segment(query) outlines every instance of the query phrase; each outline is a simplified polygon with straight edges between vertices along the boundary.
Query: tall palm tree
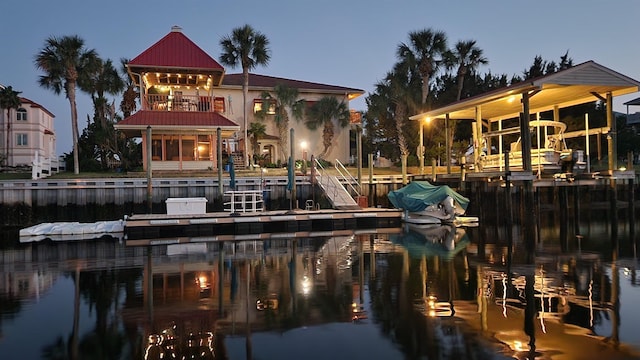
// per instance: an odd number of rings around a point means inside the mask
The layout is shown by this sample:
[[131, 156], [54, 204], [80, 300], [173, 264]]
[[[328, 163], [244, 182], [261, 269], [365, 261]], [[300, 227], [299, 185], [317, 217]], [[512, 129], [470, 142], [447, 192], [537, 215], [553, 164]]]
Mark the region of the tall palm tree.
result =
[[415, 69], [420, 75], [422, 79], [422, 106], [426, 105], [431, 78], [443, 64], [443, 57], [447, 49], [447, 37], [445, 33], [441, 31], [435, 31], [431, 29], [423, 29], [425, 30], [410, 32], [409, 35], [410, 40], [408, 44], [402, 43], [398, 46], [397, 52], [397, 56], [400, 62], [409, 69]]
[[274, 87], [273, 94], [267, 92], [263, 92], [262, 97], [264, 105], [257, 116], [265, 117], [268, 113], [271, 102], [274, 102], [275, 108], [274, 121], [278, 130], [279, 137], [278, 142], [280, 153], [280, 159], [287, 159], [289, 123], [289, 112], [297, 120], [301, 120], [303, 116], [305, 107], [305, 100], [298, 99], [299, 93], [298, 89], [289, 87], [285, 85], [279, 84]]
[[330, 96], [325, 96], [311, 106], [309, 110], [309, 115], [304, 124], [312, 131], [323, 125], [323, 151], [317, 157], [323, 160], [330, 152], [335, 132], [334, 119], [341, 128], [345, 128], [349, 125], [350, 117], [350, 113], [347, 104], [343, 101], [339, 102], [337, 98]]
[[256, 157], [262, 154], [258, 154], [259, 148], [259, 140], [266, 135], [266, 125], [261, 122], [252, 122], [248, 131], [248, 135], [249, 135], [251, 139], [252, 151], [255, 159]]
[[127, 65], [131, 60], [126, 58], [121, 58], [120, 60], [121, 66], [120, 70], [122, 77], [124, 80], [125, 88], [122, 99], [120, 105], [120, 109], [122, 112], [124, 118], [128, 117], [135, 111], [137, 106], [136, 102], [139, 97], [138, 89], [135, 85], [132, 79], [129, 75]]
[[115, 131], [113, 127], [115, 112], [115, 103], [109, 104], [106, 94], [115, 95], [121, 92], [124, 88], [124, 82], [111, 60], [103, 60], [96, 57], [88, 66], [85, 72], [78, 80], [78, 85], [80, 89], [90, 94], [94, 108], [94, 119], [96, 134], [98, 141], [93, 145], [97, 147], [101, 165], [103, 170], [107, 169], [107, 161], [110, 155], [116, 153], [115, 138]]
[[249, 164], [248, 149], [247, 102], [249, 82], [249, 71], [260, 65], [267, 65], [270, 59], [269, 40], [265, 35], [255, 30], [249, 25], [245, 25], [241, 27], [233, 29], [231, 34], [226, 36], [221, 39], [220, 44], [223, 50], [219, 60], [224, 64], [233, 67], [241, 65], [243, 74], [243, 112], [244, 134], [244, 150], [245, 164]]
[[11, 132], [11, 122], [10, 109], [17, 109], [21, 106], [21, 101], [19, 96], [20, 92], [13, 90], [12, 86], [0, 88], [0, 109], [6, 109], [7, 112], [6, 117], [6, 137], [5, 160], [9, 166], [9, 155]]
[[[391, 72], [387, 73], [385, 80], [377, 85], [377, 91], [387, 95], [391, 103], [391, 108], [393, 120], [395, 124], [396, 136], [401, 158], [401, 162], [403, 178], [403, 183], [406, 183], [407, 163], [409, 152], [409, 148], [407, 139], [405, 135], [407, 118], [407, 113], [415, 111], [418, 99], [414, 99], [414, 92], [410, 89], [416, 89], [413, 85], [418, 81], [415, 78], [418, 74], [408, 71], [402, 63], [398, 63]], [[418, 153], [421, 162], [423, 157]], [[412, 83], [412, 74], [414, 77]]]
[[488, 60], [483, 55], [483, 50], [476, 46], [476, 40], [468, 40], [466, 41], [458, 41], [452, 49], [446, 53], [446, 67], [449, 68], [457, 67], [456, 75], [457, 83], [457, 96], [456, 100], [460, 101], [465, 78], [469, 73], [473, 73], [481, 65], [487, 64]]
[[76, 99], [76, 89], [79, 77], [84, 75], [87, 68], [92, 64], [94, 64], [97, 57], [95, 50], [85, 48], [83, 39], [75, 35], [70, 36], [58, 37], [51, 37], [45, 40], [45, 45], [35, 57], [35, 64], [38, 69], [43, 71], [46, 74], [40, 76], [39, 83], [41, 87], [52, 90], [55, 94], [59, 94], [64, 90], [65, 95], [69, 102], [71, 113], [74, 167], [74, 174], [79, 174], [78, 140], [79, 136], [78, 129], [78, 119]]

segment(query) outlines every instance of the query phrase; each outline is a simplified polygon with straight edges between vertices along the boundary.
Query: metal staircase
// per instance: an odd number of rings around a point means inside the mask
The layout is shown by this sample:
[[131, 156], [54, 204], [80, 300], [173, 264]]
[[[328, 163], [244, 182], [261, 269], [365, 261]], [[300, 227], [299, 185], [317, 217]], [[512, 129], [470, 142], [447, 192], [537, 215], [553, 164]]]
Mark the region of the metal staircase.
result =
[[333, 208], [341, 210], [362, 209], [354, 199], [360, 196], [359, 185], [357, 181], [347, 170], [340, 161], [336, 159], [335, 169], [337, 170], [338, 175], [330, 175], [327, 171], [317, 159], [315, 159], [315, 177], [317, 182], [329, 200]]

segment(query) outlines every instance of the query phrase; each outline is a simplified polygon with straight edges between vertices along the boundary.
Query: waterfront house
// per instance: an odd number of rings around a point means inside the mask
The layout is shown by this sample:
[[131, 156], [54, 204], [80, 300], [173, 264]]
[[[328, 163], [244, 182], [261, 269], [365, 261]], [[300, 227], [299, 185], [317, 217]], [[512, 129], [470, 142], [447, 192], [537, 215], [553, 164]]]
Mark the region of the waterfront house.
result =
[[2, 127], [0, 139], [0, 154], [4, 161], [3, 166], [15, 168], [33, 168], [33, 177], [37, 178], [47, 176], [58, 171], [58, 158], [56, 154], [56, 139], [54, 131], [54, 115], [43, 106], [25, 97], [20, 97], [20, 106], [16, 109], [10, 109], [7, 116], [7, 109], [0, 109], [0, 123]]
[[[245, 168], [243, 103], [242, 84], [242, 74], [225, 74], [225, 70], [219, 63], [183, 34], [181, 27], [174, 26], [168, 34], [134, 58], [127, 65], [129, 74], [140, 90], [142, 108], [114, 126], [128, 137], [142, 138], [143, 152], [143, 165], [146, 170], [151, 160], [153, 170], [195, 170], [214, 169], [225, 164], [228, 156], [233, 156], [235, 167]], [[299, 97], [310, 104], [326, 96], [332, 96], [345, 103], [363, 94], [362, 90], [338, 86], [260, 75], [251, 73], [249, 79], [248, 97], [245, 105], [247, 109], [247, 128], [252, 122], [262, 121], [266, 126], [266, 134], [260, 138], [256, 154], [249, 147], [249, 155], [259, 155], [268, 164], [286, 164], [285, 155], [289, 149], [279, 149], [278, 144], [279, 135], [271, 113], [262, 117], [257, 115], [263, 104], [263, 93], [272, 91], [279, 84], [298, 89]], [[306, 128], [304, 122], [291, 119], [289, 123], [294, 129], [297, 160], [303, 158], [301, 142], [306, 144], [305, 155], [317, 154], [323, 149], [321, 128], [313, 131]], [[350, 131], [355, 131], [351, 127], [343, 128], [336, 126], [333, 149], [327, 160], [337, 159], [346, 163], [355, 155], [355, 146], [350, 146]], [[147, 128], [151, 129], [151, 157], [147, 153]], [[223, 152], [223, 163], [218, 165], [218, 148]], [[352, 119], [359, 120], [358, 113], [352, 111]], [[220, 130], [221, 145], [216, 139]]]

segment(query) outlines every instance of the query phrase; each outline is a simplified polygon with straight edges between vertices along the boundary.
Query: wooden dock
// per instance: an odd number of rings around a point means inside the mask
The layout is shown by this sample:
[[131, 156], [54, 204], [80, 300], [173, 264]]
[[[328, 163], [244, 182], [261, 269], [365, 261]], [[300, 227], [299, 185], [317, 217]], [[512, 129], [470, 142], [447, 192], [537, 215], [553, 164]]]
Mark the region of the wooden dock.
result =
[[245, 212], [241, 213], [219, 212], [191, 215], [146, 214], [134, 215], [126, 218], [126, 224], [124, 228], [124, 235], [126, 240], [192, 237], [210, 237], [214, 236], [251, 234], [278, 233], [292, 233], [327, 232], [341, 230], [352, 230], [400, 227], [402, 211], [397, 209], [373, 208], [365, 208], [350, 210], [336, 210], [332, 209], [312, 210]]

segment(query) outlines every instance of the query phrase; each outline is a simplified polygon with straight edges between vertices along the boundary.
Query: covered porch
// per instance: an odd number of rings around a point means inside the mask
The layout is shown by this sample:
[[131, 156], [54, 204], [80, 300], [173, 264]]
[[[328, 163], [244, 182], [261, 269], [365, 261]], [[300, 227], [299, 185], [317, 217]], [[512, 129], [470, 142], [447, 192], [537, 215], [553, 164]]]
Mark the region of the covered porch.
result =
[[237, 146], [234, 136], [240, 128], [236, 123], [215, 112], [174, 112], [141, 110], [116, 124], [115, 128], [131, 138], [141, 138], [143, 167], [146, 172], [150, 163], [153, 170], [180, 171], [216, 169], [225, 164], [229, 156], [236, 151]]

